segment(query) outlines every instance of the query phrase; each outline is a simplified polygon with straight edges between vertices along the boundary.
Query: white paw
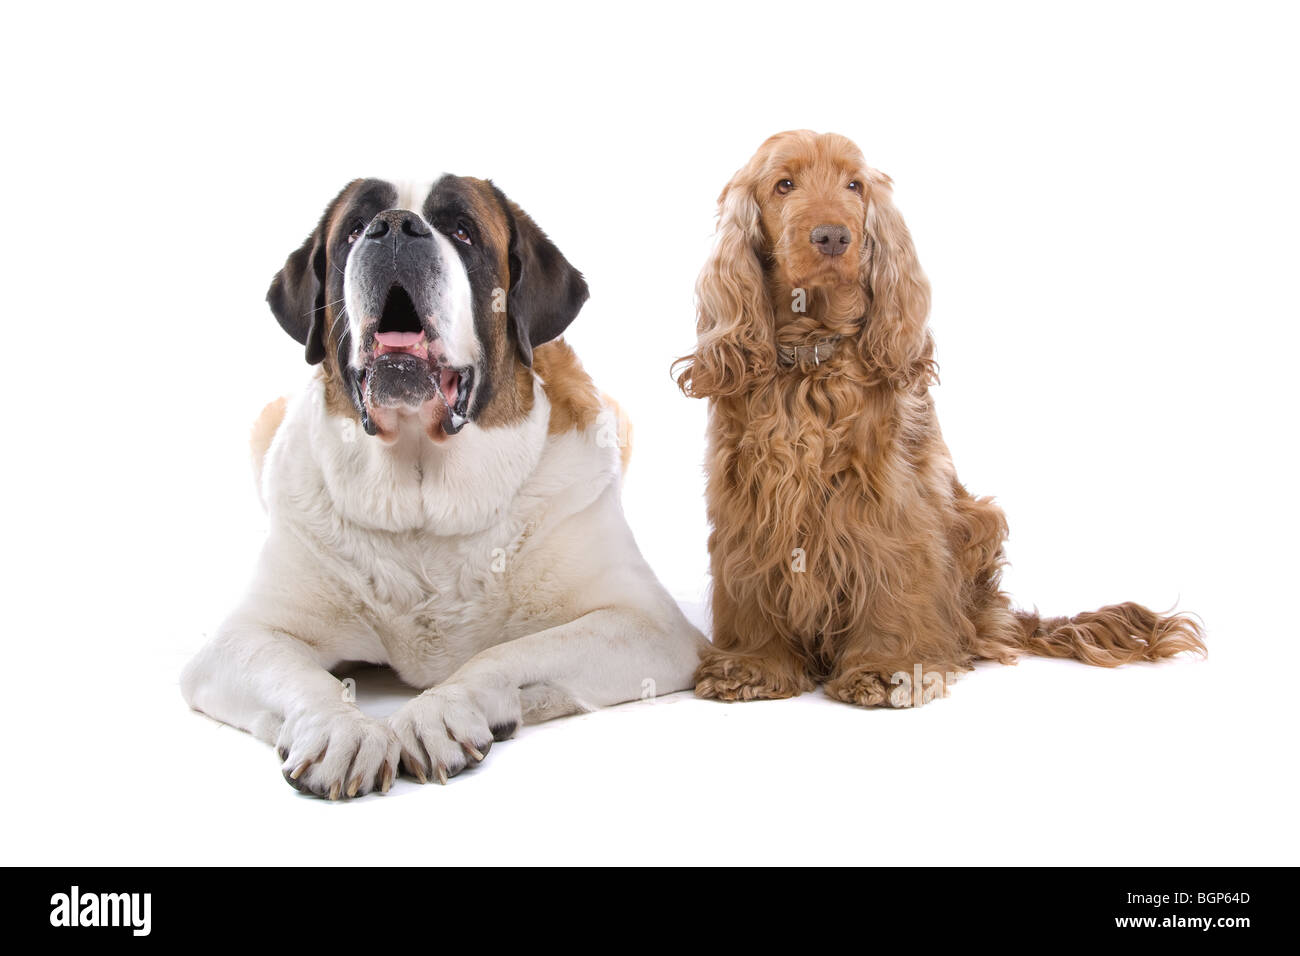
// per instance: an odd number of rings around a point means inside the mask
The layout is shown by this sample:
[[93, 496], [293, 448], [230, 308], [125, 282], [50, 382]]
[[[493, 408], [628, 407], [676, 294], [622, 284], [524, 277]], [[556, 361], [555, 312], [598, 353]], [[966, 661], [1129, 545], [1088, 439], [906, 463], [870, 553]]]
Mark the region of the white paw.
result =
[[346, 704], [324, 710], [308, 711], [286, 719], [280, 731], [277, 746], [285, 779], [296, 789], [333, 799], [363, 795], [374, 790], [385, 792], [389, 789], [398, 766], [399, 752], [398, 741], [386, 723], [365, 716], [354, 705]]
[[494, 741], [512, 736], [521, 720], [518, 690], [487, 690], [454, 684], [444, 684], [427, 691], [410, 701], [389, 718], [389, 724], [400, 742], [402, 767], [422, 783], [435, 777], [444, 783], [467, 767], [476, 765], [485, 758]]

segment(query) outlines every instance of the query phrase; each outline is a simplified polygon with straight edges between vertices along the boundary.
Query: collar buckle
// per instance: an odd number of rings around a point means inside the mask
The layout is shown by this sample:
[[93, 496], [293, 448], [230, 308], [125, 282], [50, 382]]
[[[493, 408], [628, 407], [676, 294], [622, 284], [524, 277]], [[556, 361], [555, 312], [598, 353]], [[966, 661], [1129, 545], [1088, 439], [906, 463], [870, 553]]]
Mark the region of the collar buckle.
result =
[[833, 356], [836, 346], [845, 337], [839, 334], [835, 334], [806, 345], [794, 346], [784, 346], [778, 345], [777, 350], [778, 361], [782, 366], [793, 367], [801, 365], [810, 360], [815, 367], [819, 367], [823, 360], [828, 360]]

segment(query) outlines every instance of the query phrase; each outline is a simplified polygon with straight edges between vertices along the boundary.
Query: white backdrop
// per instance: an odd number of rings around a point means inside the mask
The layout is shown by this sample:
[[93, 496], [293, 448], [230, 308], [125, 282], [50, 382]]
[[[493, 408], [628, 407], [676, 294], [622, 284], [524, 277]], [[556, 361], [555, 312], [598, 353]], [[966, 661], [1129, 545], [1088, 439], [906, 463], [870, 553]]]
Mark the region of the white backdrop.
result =
[[[1296, 19], [1285, 4], [1087, 4], [1067, 9], [1042, 4], [560, 5], [391, 4], [219, 5], [205, 15], [180, 7], [47, 6], [10, 13], [1, 44], [6, 228], [0, 233], [8, 332], [5, 591], [7, 785], [0, 800], [6, 862], [423, 862], [1296, 863], [1294, 707], [1287, 699], [1294, 644], [1297, 295]], [[592, 374], [632, 414], [637, 434], [625, 510], [650, 563], [683, 601], [698, 601], [707, 582], [702, 464], [705, 407], [678, 394], [667, 369], [693, 342], [692, 291], [721, 187], [769, 133], [797, 126], [846, 133], [890, 176], [934, 287], [941, 421], [965, 484], [1002, 502], [1012, 521], [1008, 586], [1022, 603], [1063, 614], [1126, 598], [1201, 612], [1210, 633], [1211, 659], [1107, 672], [1059, 661], [981, 668], [944, 700], [915, 712], [860, 712], [820, 697], [731, 707], [678, 696], [529, 728], [447, 789], [402, 784], [392, 794], [338, 806], [299, 797], [283, 784], [271, 749], [187, 711], [176, 688], [178, 671], [240, 593], [264, 528], [246, 462], [246, 431], [263, 403], [300, 383], [308, 369], [262, 303], [270, 278], [340, 187], [355, 176], [430, 178], [442, 170], [490, 177], [534, 216], [589, 279], [593, 297], [568, 336]], [[392, 707], [394, 690], [363, 679], [369, 707]]]

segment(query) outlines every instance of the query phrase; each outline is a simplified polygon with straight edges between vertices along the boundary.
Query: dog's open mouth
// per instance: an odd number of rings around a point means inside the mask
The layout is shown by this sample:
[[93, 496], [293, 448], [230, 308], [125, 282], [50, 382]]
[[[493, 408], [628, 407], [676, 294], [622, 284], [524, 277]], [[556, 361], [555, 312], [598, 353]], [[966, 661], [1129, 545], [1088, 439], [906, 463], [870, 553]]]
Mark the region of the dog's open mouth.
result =
[[456, 434], [466, 425], [474, 380], [473, 367], [457, 368], [448, 365], [433, 325], [422, 320], [409, 294], [398, 284], [390, 289], [379, 321], [375, 326], [364, 349], [365, 363], [360, 382], [361, 396], [373, 422], [381, 433], [394, 433], [402, 415], [422, 417], [431, 434], [439, 426], [444, 434]]

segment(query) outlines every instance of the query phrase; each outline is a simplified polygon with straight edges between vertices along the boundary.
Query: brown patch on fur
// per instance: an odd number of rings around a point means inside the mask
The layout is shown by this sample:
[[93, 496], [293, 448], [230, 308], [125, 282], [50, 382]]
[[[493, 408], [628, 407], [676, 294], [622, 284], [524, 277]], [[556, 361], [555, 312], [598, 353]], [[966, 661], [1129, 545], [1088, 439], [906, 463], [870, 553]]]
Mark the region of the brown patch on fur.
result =
[[[531, 413], [533, 402], [532, 373], [519, 359], [507, 328], [508, 318], [506, 312], [497, 312], [483, 344], [486, 364], [496, 387], [489, 401], [477, 412], [476, 423], [479, 427], [490, 428], [508, 426], [516, 423]], [[468, 187], [459, 194], [468, 202], [470, 216], [483, 235], [484, 244], [495, 252], [495, 285], [504, 291], [510, 287], [510, 271], [509, 250], [511, 233], [507, 210], [503, 208], [488, 180], [462, 176], [461, 181]]]
[[343, 381], [344, 377], [337, 370], [337, 363], [331, 358], [324, 363], [317, 374], [323, 379], [326, 410], [330, 416], [351, 418], [360, 427], [361, 417], [349, 394], [349, 386]]
[[[927, 320], [930, 290], [885, 175], [867, 166], [857, 148], [844, 137], [800, 131], [773, 136], [731, 181], [721, 196], [717, 244], [698, 281], [699, 338], [695, 352], [681, 361], [679, 384], [687, 394], [711, 399], [707, 493], [713, 590], [714, 645], [697, 672], [697, 694], [728, 699], [787, 696], [821, 679], [829, 696], [866, 706], [887, 705], [892, 674], [966, 671], [977, 658], [1012, 661], [1022, 653], [1070, 657], [1103, 667], [1205, 650], [1199, 623], [1187, 615], [1161, 615], [1135, 604], [1114, 605], [1064, 620], [1014, 611], [1000, 585], [1007, 525], [992, 499], [971, 496], [958, 481], [928, 393], [935, 369]], [[835, 335], [843, 336], [828, 360], [791, 369], [777, 363], [777, 345], [806, 345]], [[814, 248], [810, 231], [822, 223], [847, 227], [850, 251], [832, 259]], [[792, 308], [803, 291], [804, 311]]]
[[287, 404], [287, 398], [282, 396], [267, 404], [254, 421], [249, 438], [255, 481], [260, 493], [263, 467], [265, 456], [285, 415]]
[[548, 433], [552, 435], [575, 429], [585, 430], [595, 422], [602, 409], [599, 393], [571, 347], [560, 338], [534, 349], [534, 369], [541, 380], [551, 407]]
[[533, 377], [531, 371], [513, 356], [513, 348], [507, 343], [496, 360], [498, 368], [495, 373], [496, 389], [491, 399], [478, 413], [476, 423], [480, 428], [491, 428], [513, 425], [527, 416], [533, 408]]
[[[533, 366], [532, 370], [515, 360], [512, 402], [493, 402], [480, 418], [480, 424], [486, 427], [510, 423], [532, 411], [534, 371], [541, 381], [550, 406], [548, 434], [555, 435], [571, 430], [585, 430], [595, 424], [602, 410], [602, 396], [571, 347], [561, 338], [536, 347], [533, 353]], [[617, 438], [624, 471], [630, 456], [631, 423], [616, 402], [605, 397], [615, 411], [618, 428]]]
[[625, 475], [629, 467], [632, 454], [633, 428], [631, 420], [621, 405], [611, 396], [607, 393], [601, 392], [601, 400], [613, 413], [616, 423], [618, 446], [620, 450], [620, 462], [621, 470]]
[[[534, 372], [540, 380], [551, 407], [547, 434], [554, 435], [575, 429], [582, 431], [593, 426], [602, 410], [602, 396], [571, 347], [561, 338], [534, 348], [532, 370], [516, 360], [514, 371], [514, 387], [511, 402], [494, 401], [479, 419], [482, 428], [510, 424], [532, 411]], [[603, 396], [616, 413], [621, 462], [625, 472], [631, 453], [631, 423], [621, 408], [607, 396]]]
[[498, 275], [502, 278], [502, 287], [507, 287], [509, 274], [508, 252], [510, 240], [510, 226], [505, 213], [496, 197], [492, 184], [487, 180], [474, 177], [463, 177], [464, 181], [472, 185], [472, 191], [468, 197], [472, 207], [471, 214], [493, 248], [499, 251]]

